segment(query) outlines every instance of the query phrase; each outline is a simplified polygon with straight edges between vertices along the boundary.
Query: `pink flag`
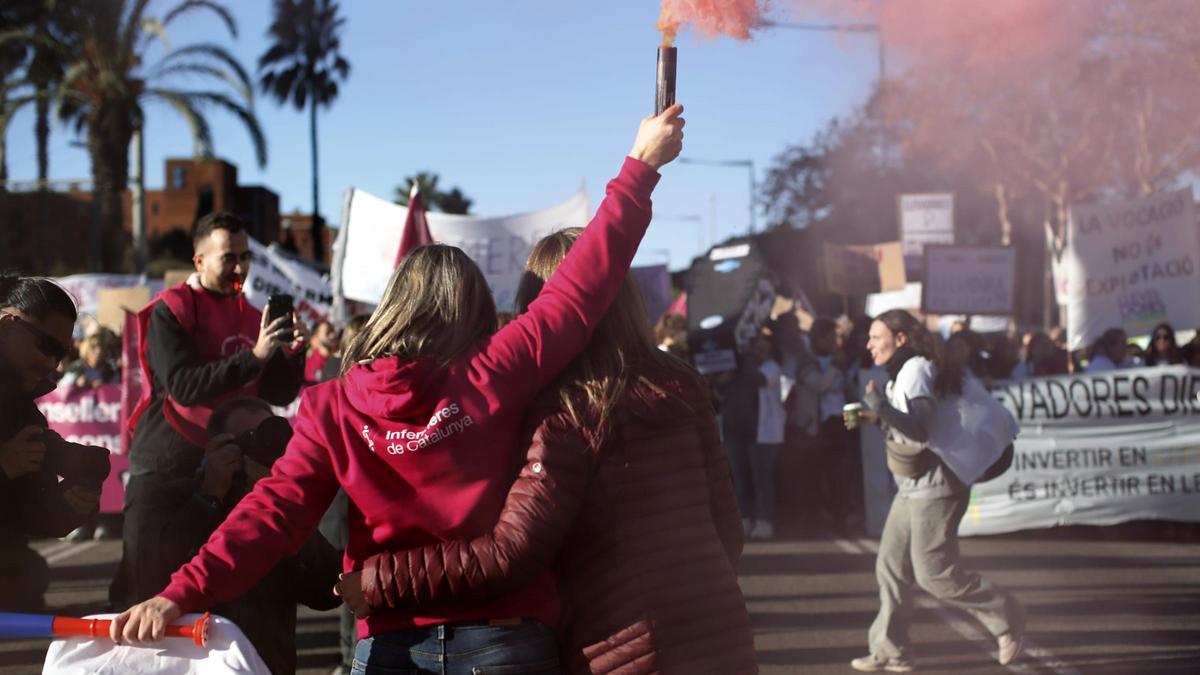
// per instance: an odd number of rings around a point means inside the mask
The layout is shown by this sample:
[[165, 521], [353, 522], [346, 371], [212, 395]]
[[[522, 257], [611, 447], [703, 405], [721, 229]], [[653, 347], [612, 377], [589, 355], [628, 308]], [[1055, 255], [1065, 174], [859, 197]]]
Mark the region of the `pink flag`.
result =
[[672, 313], [687, 317], [687, 294], [685, 290], [679, 294], [675, 300], [667, 310], [667, 313]]
[[132, 434], [129, 423], [130, 415], [142, 397], [142, 376], [139, 346], [139, 323], [137, 314], [126, 310], [122, 337], [123, 355], [121, 388], [120, 425], [122, 441], [120, 450], [121, 454], [128, 455]]
[[409, 203], [406, 219], [399, 249], [396, 258], [394, 267], [398, 267], [405, 257], [416, 247], [433, 243], [433, 239], [429, 231], [425, 215], [425, 210], [422, 197], [414, 183]]

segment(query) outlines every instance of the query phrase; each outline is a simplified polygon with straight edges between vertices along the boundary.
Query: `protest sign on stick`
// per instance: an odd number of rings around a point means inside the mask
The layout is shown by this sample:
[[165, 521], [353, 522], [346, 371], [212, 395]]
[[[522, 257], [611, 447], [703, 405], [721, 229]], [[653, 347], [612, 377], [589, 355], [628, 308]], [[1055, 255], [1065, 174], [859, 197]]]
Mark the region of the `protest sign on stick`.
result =
[[922, 311], [926, 314], [1011, 315], [1015, 308], [1016, 250], [1010, 247], [966, 247], [933, 245], [925, 247], [924, 281], [922, 285]]
[[845, 296], [865, 296], [873, 293], [903, 290], [907, 282], [901, 244], [896, 242], [868, 245], [854, 245], [844, 246], [828, 243], [824, 243], [823, 270], [823, 279], [826, 291]]
[[954, 245], [954, 197], [952, 193], [934, 193], [932, 194], [905, 194], [898, 197], [898, 205], [901, 239], [905, 263], [909, 271], [918, 271], [922, 268], [924, 248], [928, 245]]
[[864, 296], [881, 291], [881, 284], [879, 264], [869, 252], [857, 247], [842, 246], [826, 242], [823, 246], [824, 254], [822, 260], [825, 290], [831, 293], [846, 296]]

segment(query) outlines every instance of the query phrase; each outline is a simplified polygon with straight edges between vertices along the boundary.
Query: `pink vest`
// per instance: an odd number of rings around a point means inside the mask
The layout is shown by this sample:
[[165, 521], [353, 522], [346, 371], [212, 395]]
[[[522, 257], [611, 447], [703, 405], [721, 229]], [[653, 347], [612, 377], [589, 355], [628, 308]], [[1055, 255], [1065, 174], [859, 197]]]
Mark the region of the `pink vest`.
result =
[[[138, 313], [138, 354], [142, 375], [141, 397], [129, 420], [130, 432], [152, 399], [152, 376], [147, 355], [147, 336], [150, 319], [155, 303], [163, 301], [185, 331], [193, 335], [193, 351], [202, 362], [223, 360], [254, 347], [260, 330], [261, 312], [247, 303], [241, 295], [223, 297], [201, 290], [196, 290], [183, 283], [160, 294]], [[173, 400], [169, 394], [164, 395], [163, 413], [168, 423], [191, 443], [204, 448], [208, 440], [207, 425], [214, 409], [224, 401], [236, 397], [257, 396], [260, 382], [257, 378], [241, 388], [191, 406], [185, 406]]]

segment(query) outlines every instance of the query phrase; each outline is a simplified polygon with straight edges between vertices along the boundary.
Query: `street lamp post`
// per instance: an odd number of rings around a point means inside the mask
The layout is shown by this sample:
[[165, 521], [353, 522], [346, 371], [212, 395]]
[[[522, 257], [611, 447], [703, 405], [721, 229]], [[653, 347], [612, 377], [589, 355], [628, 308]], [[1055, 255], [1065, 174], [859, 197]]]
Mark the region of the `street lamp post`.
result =
[[146, 232], [146, 223], [144, 161], [144, 124], [139, 121], [136, 125], [131, 139], [133, 152], [133, 169], [131, 177], [131, 218], [134, 259], [134, 271], [138, 274], [145, 274], [148, 260], [148, 256]]
[[679, 157], [678, 162], [682, 164], [734, 167], [743, 167], [749, 170], [749, 233], [753, 234], [756, 229], [756, 180], [753, 160], [706, 160], [683, 157]]
[[[102, 266], [103, 248], [100, 223], [98, 186], [93, 179], [91, 193], [91, 225], [90, 238], [91, 259], [89, 267], [92, 271], [97, 273], [105, 271]], [[88, 150], [85, 142], [78, 140], [74, 140], [67, 143], [72, 147]]]
[[[814, 32], [871, 33], [876, 35], [877, 45], [878, 71], [878, 87], [881, 97], [886, 78], [886, 61], [884, 37], [881, 24], [863, 23], [795, 23], [767, 21], [762, 26]], [[880, 163], [881, 169], [886, 170], [888, 150], [886, 109], [881, 98], [880, 105], [881, 120], [879, 133], [880, 141]]]
[[704, 253], [704, 235], [702, 225], [704, 220], [700, 214], [690, 214], [668, 215], [655, 214], [652, 219], [656, 222], [662, 221], [696, 223], [698, 255]]

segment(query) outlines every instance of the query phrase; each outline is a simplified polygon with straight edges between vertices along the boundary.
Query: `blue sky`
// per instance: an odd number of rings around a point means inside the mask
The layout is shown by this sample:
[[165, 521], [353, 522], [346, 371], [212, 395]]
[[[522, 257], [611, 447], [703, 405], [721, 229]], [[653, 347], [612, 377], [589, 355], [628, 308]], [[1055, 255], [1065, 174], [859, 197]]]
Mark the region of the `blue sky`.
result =
[[[640, 118], [652, 112], [658, 3], [653, 0], [615, 0], [586, 3], [538, 0], [504, 2], [343, 0], [343, 52], [354, 68], [337, 102], [319, 115], [321, 202], [326, 219], [339, 221], [343, 190], [351, 185], [387, 198], [404, 177], [420, 170], [436, 171], [445, 186], [459, 185], [474, 201], [475, 215], [502, 215], [539, 209], [563, 201], [585, 181], [594, 209], [632, 142]], [[678, 96], [688, 109], [684, 155], [700, 159], [753, 159], [760, 182], [771, 159], [787, 145], [805, 140], [831, 117], [846, 114], [864, 100], [877, 73], [873, 38], [770, 29], [745, 42], [699, 40], [686, 31], [679, 39]], [[653, 196], [657, 218], [641, 248], [637, 263], [670, 262], [673, 269], [684, 268], [710, 238], [712, 203], [718, 240], [747, 229], [749, 178], [745, 169], [672, 164]], [[238, 165], [240, 183], [264, 185], [280, 193], [282, 210], [311, 208], [308, 114], [283, 108], [259, 93], [254, 103], [269, 143], [267, 167], [257, 168], [247, 135], [231, 116], [212, 112], [216, 154]], [[252, 72], [265, 45], [271, 5], [267, 0], [227, 2], [237, 19], [240, 37], [230, 41], [218, 21], [201, 12], [171, 25], [170, 40], [176, 47], [199, 41], [217, 41], [228, 46]], [[151, 189], [163, 186], [163, 159], [191, 155], [192, 145], [185, 123], [166, 106], [147, 109], [147, 183]], [[9, 177], [18, 180], [36, 177], [32, 114], [24, 111], [9, 126]], [[51, 178], [88, 178], [90, 174], [86, 152], [70, 145], [70, 132], [57, 126], [52, 132]], [[162, 14], [176, 3], [156, 0], [150, 13]], [[700, 223], [676, 219], [700, 216]]]

